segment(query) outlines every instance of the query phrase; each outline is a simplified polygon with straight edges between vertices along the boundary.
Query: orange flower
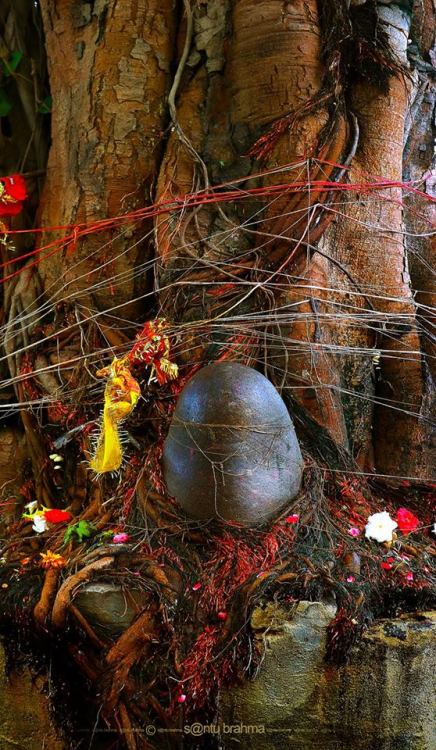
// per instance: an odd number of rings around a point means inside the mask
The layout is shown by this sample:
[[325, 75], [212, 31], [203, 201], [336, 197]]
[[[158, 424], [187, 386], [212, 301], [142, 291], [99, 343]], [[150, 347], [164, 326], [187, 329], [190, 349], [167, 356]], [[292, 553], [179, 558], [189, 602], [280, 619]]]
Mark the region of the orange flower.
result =
[[53, 552], [50, 550], [45, 553], [40, 553], [41, 560], [40, 561], [40, 567], [47, 569], [59, 569], [65, 566], [67, 561], [63, 557], [62, 555]]

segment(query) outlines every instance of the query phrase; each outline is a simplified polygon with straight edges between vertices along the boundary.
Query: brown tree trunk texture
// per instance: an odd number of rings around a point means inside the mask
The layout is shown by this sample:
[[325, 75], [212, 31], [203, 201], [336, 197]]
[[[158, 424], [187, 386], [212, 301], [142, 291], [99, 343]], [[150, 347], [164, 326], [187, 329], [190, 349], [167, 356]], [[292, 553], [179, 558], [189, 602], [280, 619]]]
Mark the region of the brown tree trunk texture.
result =
[[[337, 257], [350, 271], [361, 287], [370, 297], [376, 311], [384, 314], [375, 346], [381, 348], [382, 386], [376, 396], [373, 437], [374, 459], [379, 472], [389, 474], [396, 472], [414, 476], [425, 476], [434, 464], [428, 452], [429, 444], [428, 400], [431, 384], [426, 376], [416, 321], [416, 310], [408, 267], [400, 189], [391, 191], [385, 196], [346, 208], [336, 236]], [[391, 80], [389, 95], [378, 94], [370, 85], [357, 86], [353, 94], [351, 104], [360, 124], [361, 140], [351, 171], [351, 180], [357, 182], [366, 174], [385, 176], [390, 179], [401, 181], [404, 145], [404, 127], [407, 110], [410, 104], [411, 87], [407, 80], [397, 77]], [[405, 53], [409, 29], [399, 13], [391, 10], [387, 18], [390, 42], [398, 55], [406, 65]]]
[[[67, 0], [55, 3], [48, 0], [41, 3], [45, 31], [51, 89], [53, 98], [52, 139], [44, 193], [41, 204], [41, 224], [51, 226], [88, 222], [130, 211], [149, 202], [153, 183], [161, 154], [163, 132], [167, 118], [165, 99], [168, 90], [173, 52], [175, 16], [173, 2], [101, 2], [81, 5]], [[61, 295], [74, 300], [76, 294], [84, 306], [115, 308], [114, 315], [129, 317], [129, 310], [139, 310], [134, 301], [145, 291], [144, 276], [135, 281], [134, 268], [150, 256], [149, 226], [130, 226], [121, 231], [119, 237], [112, 233], [94, 236], [79, 242], [73, 253], [55, 256], [40, 266], [40, 272], [51, 297], [56, 298], [61, 278]], [[103, 285], [103, 290], [96, 289], [83, 297], [83, 289], [98, 284], [102, 278], [92, 271], [104, 262], [107, 267], [100, 272], [103, 278], [124, 274], [123, 284]]]
[[[152, 278], [144, 269], [156, 255], [156, 289], [162, 311], [182, 335], [178, 362], [206, 362], [220, 356], [225, 343], [241, 345], [231, 354], [250, 363], [262, 360], [276, 386], [291, 393], [340, 446], [347, 447], [363, 468], [403, 476], [432, 476], [433, 462], [430, 453], [431, 392], [434, 351], [423, 334], [432, 327], [429, 279], [417, 257], [433, 264], [431, 242], [425, 238], [405, 239], [400, 189], [383, 194], [336, 199], [318, 221], [326, 193], [304, 193], [207, 206], [162, 215], [154, 221], [89, 236], [39, 264], [39, 270], [8, 285], [11, 326], [8, 351], [14, 376], [21, 349], [39, 323], [38, 315], [20, 331], [13, 318], [24, 309], [30, 310], [43, 290], [45, 299], [67, 307], [72, 333], [58, 332], [60, 345], [39, 354], [39, 381], [54, 399], [78, 384], [82, 363], [61, 372], [61, 380], [48, 367], [92, 353], [95, 326], [109, 345], [127, 344], [152, 307]], [[373, 174], [401, 181], [405, 126], [414, 85], [404, 77], [392, 75], [388, 94], [365, 82], [353, 84], [351, 91], [338, 90], [326, 98], [320, 13], [324, 4], [315, 0], [210, 0], [206, 2], [113, 2], [77, 3], [70, 0], [42, 0], [41, 7], [53, 104], [50, 153], [37, 222], [46, 227], [95, 221], [242, 177], [241, 188], [303, 179], [330, 179], [335, 169], [313, 157], [334, 163], [352, 162], [348, 179], [358, 183]], [[408, 30], [406, 16], [395, 6], [385, 8], [379, 8], [394, 53], [404, 62]], [[248, 155], [256, 140], [296, 112], [294, 125], [279, 132], [265, 162]], [[417, 219], [416, 208], [428, 212], [427, 202], [409, 199], [407, 226], [424, 232], [426, 221]], [[300, 160], [302, 167], [260, 178], [255, 173]], [[418, 31], [426, 39], [434, 14], [428, 3], [421, 9], [426, 19]], [[240, 317], [266, 310], [269, 324], [249, 324]], [[381, 352], [381, 382], [373, 384], [373, 356]], [[429, 152], [425, 164], [414, 163], [413, 178], [420, 178], [432, 161]], [[412, 283], [408, 271], [408, 251], [413, 251]]]

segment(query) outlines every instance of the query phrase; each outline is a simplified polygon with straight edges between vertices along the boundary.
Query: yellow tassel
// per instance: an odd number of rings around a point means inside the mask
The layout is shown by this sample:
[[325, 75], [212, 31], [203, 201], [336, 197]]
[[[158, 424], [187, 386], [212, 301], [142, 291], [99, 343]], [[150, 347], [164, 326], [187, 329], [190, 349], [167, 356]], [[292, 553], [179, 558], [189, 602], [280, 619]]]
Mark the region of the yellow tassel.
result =
[[115, 358], [109, 367], [97, 372], [98, 376], [108, 376], [105, 390], [103, 416], [101, 431], [98, 438], [95, 454], [90, 462], [90, 467], [98, 474], [116, 471], [121, 467], [123, 452], [119, 432], [119, 426], [133, 410], [140, 396], [140, 390], [139, 385], [130, 372], [124, 360], [119, 360]]

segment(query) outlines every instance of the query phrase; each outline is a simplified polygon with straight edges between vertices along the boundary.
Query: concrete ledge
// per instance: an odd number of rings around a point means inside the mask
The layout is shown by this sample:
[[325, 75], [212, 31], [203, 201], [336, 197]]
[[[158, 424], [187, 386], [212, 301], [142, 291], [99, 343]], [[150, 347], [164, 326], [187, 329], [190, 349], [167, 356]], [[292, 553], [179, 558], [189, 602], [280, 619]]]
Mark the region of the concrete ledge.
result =
[[258, 678], [252, 682], [223, 694], [221, 700], [221, 718], [226, 724], [251, 726], [264, 725], [265, 731], [260, 734], [247, 732], [237, 735], [223, 734], [223, 748], [243, 747], [248, 750], [274, 750], [278, 747], [298, 750], [430, 750], [436, 748], [436, 613], [430, 612], [419, 615], [406, 615], [394, 620], [381, 621], [368, 631], [359, 645], [352, 650], [350, 661], [346, 666], [337, 667], [324, 662], [326, 629], [335, 612], [334, 607], [320, 603], [300, 602], [294, 611], [286, 611], [272, 604], [254, 611], [252, 624], [258, 644], [264, 648], [264, 659]]

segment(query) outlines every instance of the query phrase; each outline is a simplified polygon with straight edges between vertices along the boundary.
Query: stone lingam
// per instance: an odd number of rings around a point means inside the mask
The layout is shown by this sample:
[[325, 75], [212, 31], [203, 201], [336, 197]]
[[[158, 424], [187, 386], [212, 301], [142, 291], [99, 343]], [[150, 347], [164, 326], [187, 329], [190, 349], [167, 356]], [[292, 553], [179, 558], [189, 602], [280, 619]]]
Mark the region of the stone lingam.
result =
[[189, 517], [198, 520], [214, 518], [238, 522], [246, 526], [259, 525], [271, 519], [296, 496], [300, 488], [303, 466], [302, 456], [291, 418], [281, 397], [270, 381], [256, 370], [236, 362], [221, 362], [204, 367], [192, 377], [181, 392], [163, 449], [163, 471], [168, 490], [176, 499]]

